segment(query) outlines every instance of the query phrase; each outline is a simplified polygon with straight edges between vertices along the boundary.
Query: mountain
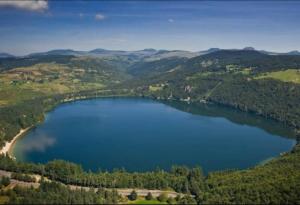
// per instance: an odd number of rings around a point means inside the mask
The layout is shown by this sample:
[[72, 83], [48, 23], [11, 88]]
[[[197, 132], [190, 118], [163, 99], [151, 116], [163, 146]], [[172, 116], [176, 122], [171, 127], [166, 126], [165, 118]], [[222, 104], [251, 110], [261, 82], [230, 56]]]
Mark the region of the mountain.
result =
[[251, 47], [247, 47], [243, 48], [243, 50], [255, 50], [255, 48]]
[[300, 52], [297, 50], [293, 50], [295, 51], [291, 51], [285, 54], [289, 55], [300, 55]]
[[98, 48], [99, 49], [95, 49], [87, 52], [89, 53], [87, 54], [91, 54], [101, 56], [106, 56], [121, 55], [125, 55], [126, 53], [126, 51], [116, 50], [109, 50]]
[[0, 53], [0, 58], [3, 58], [14, 57], [14, 56], [8, 53]]
[[87, 53], [99, 56], [130, 56], [139, 57], [143, 57], [147, 56], [152, 55], [158, 52], [158, 50], [152, 49], [147, 49], [135, 51], [131, 51], [113, 50], [108, 50], [99, 48], [90, 51]]
[[171, 58], [175, 57], [182, 58], [191, 58], [195, 57], [199, 55], [202, 55], [198, 52], [193, 52], [181, 50], [170, 50], [172, 51], [165, 50], [161, 50], [157, 52], [156, 53], [145, 58], [144, 61], [150, 61], [161, 60], [167, 58]]
[[69, 49], [55, 49], [57, 50], [52, 50], [45, 52], [34, 53], [27, 55], [30, 57], [34, 56], [38, 56], [55, 55], [72, 55], [76, 56], [85, 55], [86, 52], [82, 51], [77, 51]]
[[261, 50], [259, 50], [259, 52], [269, 55], [300, 55], [300, 52], [296, 50], [284, 53], [285, 52], [276, 52]]
[[89, 55], [90, 54], [97, 57], [103, 57], [122, 56], [126, 56], [130, 58], [133, 58], [137, 60], [152, 61], [175, 57], [184, 58], [191, 58], [199, 55], [199, 53], [197, 52], [193, 52], [181, 50], [158, 50], [149, 48], [147, 49], [140, 50], [134, 51], [130, 51], [114, 50], [96, 49], [89, 51]]
[[173, 70], [177, 70], [175, 69], [186, 61], [186, 58], [171, 57], [169, 58], [165, 58], [157, 60], [149, 61], [141, 61], [134, 64], [128, 68], [128, 73], [134, 76], [151, 76], [156, 75], [167, 72], [171, 72]]
[[[116, 50], [110, 50], [99, 48], [88, 51], [78, 51], [70, 49], [58, 49], [52, 50], [45, 52], [34, 53], [27, 55], [30, 57], [39, 56], [62, 55], [83, 56], [87, 56], [105, 58], [121, 58], [126, 60], [135, 61], [141, 61], [141, 60], [149, 62], [163, 59], [168, 58], [185, 58], [190, 59], [195, 57], [226, 50], [231, 51], [254, 51], [258, 52], [262, 54], [271, 55], [287, 55], [291, 56], [296, 55], [300, 55], [300, 52], [296, 50], [285, 53], [274, 52], [262, 50], [257, 50], [252, 47], [246, 47], [242, 49], [229, 49], [211, 48], [206, 50], [193, 52], [192, 51], [178, 50], [158, 50], [150, 48], [145, 49], [141, 50], [132, 51]], [[5, 53], [0, 53], [0, 58], [13, 57], [12, 55]]]
[[132, 51], [114, 50], [108, 50], [106, 49], [99, 48], [88, 51], [77, 51], [70, 49], [60, 49], [52, 50], [45, 52], [34, 53], [27, 55], [30, 57], [36, 56], [57, 55], [65, 55], [82, 56], [103, 57], [107, 58], [107, 57], [111, 58], [112, 57], [125, 57], [137, 60], [151, 61], [158, 60], [166, 58], [171, 58], [175, 57], [184, 58], [191, 58], [220, 50], [219, 48], [212, 48], [207, 50], [196, 52], [187, 51], [183, 50], [158, 50], [150, 48], [145, 49], [141, 50]]
[[209, 49], [201, 51], [199, 51], [197, 52], [198, 56], [201, 55], [203, 55], [215, 52], [221, 50], [220, 48], [209, 48]]
[[263, 71], [278, 70], [285, 68], [300, 68], [300, 57], [296, 55], [268, 55], [256, 50], [221, 50], [204, 55], [199, 56], [191, 59], [185, 63], [184, 68], [192, 70], [199, 70], [199, 69], [212, 71], [219, 70], [226, 70], [228, 66], [234, 66], [236, 69], [241, 68], [251, 68], [257, 72]]
[[284, 68], [300, 68], [300, 56], [294, 55], [268, 55], [256, 50], [247, 48], [240, 50], [236, 49], [232, 50], [225, 50], [217, 49], [216, 51], [190, 58], [182, 57], [172, 57], [149, 61], [143, 60], [133, 64], [128, 69], [129, 74], [136, 76], [156, 76], [164, 74], [173, 76], [179, 76], [185, 73], [191, 73], [204, 71], [208, 71], [212, 72], [217, 71], [235, 71], [247, 68], [251, 68], [252, 71], [256, 73], [261, 72], [265, 72], [281, 70]]

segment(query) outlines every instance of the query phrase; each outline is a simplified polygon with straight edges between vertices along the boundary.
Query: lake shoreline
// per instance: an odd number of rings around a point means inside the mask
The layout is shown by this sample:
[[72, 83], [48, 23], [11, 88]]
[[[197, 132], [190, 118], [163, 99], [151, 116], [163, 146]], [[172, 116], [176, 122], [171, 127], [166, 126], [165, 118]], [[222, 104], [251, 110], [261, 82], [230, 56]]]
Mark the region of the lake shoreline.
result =
[[[96, 111], [101, 112], [101, 116], [105, 117], [105, 122], [107, 122], [110, 120], [106, 117], [111, 115], [107, 113], [105, 113], [109, 110], [117, 110], [125, 116], [126, 121], [128, 121], [127, 115], [129, 115], [129, 113], [132, 117], [135, 109], [132, 108], [134, 108], [138, 109], [135, 113], [142, 113], [144, 112], [139, 112], [140, 110], [139, 109], [145, 109], [145, 105], [149, 106], [146, 108], [152, 108], [150, 109], [146, 109], [148, 113], [150, 111], [149, 110], [153, 109], [151, 113], [151, 117], [156, 109], [157, 110], [158, 110], [160, 114], [164, 113], [165, 111], [169, 113], [169, 114], [165, 115], [162, 115], [169, 118], [170, 117], [170, 109], [172, 108], [172, 115], [174, 115], [174, 113], [180, 113], [178, 114], [175, 114], [179, 116], [178, 119], [181, 119], [181, 116], [188, 116], [196, 114], [192, 112], [187, 113], [184, 109], [180, 109], [182, 108], [177, 106], [173, 107], [170, 107], [171, 105], [172, 104], [168, 105], [167, 104], [168, 108], [165, 108], [166, 104], [162, 104], [162, 102], [157, 103], [157, 101], [152, 99], [129, 98], [129, 99], [125, 98], [111, 99], [102, 99], [96, 98], [90, 100], [94, 102], [93, 103], [87, 102], [83, 102], [87, 100], [83, 100], [82, 102], [75, 103], [71, 103], [67, 106], [63, 105], [61, 109], [60, 107], [57, 111], [62, 110], [61, 112], [53, 112], [51, 111], [46, 114], [48, 115], [49, 114], [49, 119], [47, 115], [46, 117], [42, 120], [46, 122], [45, 123], [42, 127], [38, 126], [37, 127], [34, 132], [31, 132], [31, 134], [25, 134], [24, 137], [28, 138], [25, 140], [19, 138], [18, 144], [14, 147], [12, 148], [13, 152], [12, 153], [20, 162], [23, 157], [28, 159], [24, 161], [31, 162], [42, 163], [48, 161], [50, 161], [54, 159], [61, 159], [63, 155], [52, 156], [56, 153], [60, 153], [61, 150], [57, 150], [56, 146], [52, 146], [46, 143], [53, 140], [58, 144], [60, 143], [57, 141], [65, 138], [63, 136], [67, 135], [68, 137], [69, 133], [73, 133], [73, 135], [72, 139], [74, 139], [74, 136], [79, 133], [82, 133], [81, 130], [85, 130], [86, 127], [82, 129], [78, 129], [75, 133], [74, 130], [79, 127], [77, 127], [77, 126], [68, 131], [66, 130], [61, 134], [53, 132], [53, 130], [59, 130], [60, 129], [55, 129], [52, 125], [51, 128], [51, 134], [45, 131], [50, 130], [47, 126], [48, 122], [51, 124], [51, 119], [57, 124], [58, 121], [53, 118], [53, 115], [51, 118], [50, 115], [51, 115], [55, 113], [61, 113], [60, 115], [64, 117], [62, 118], [57, 118], [60, 119], [67, 119], [67, 113], [76, 112], [82, 112], [83, 110], [81, 109], [84, 104], [84, 109], [89, 108], [87, 109], [89, 110], [84, 110], [85, 114], [83, 117], [87, 115], [90, 117], [92, 116], [89, 114], [95, 114]], [[124, 163], [127, 164], [124, 162], [119, 162], [113, 166], [111, 166], [109, 162], [108, 163], [106, 159], [102, 159], [89, 164], [85, 164], [85, 162], [81, 160], [76, 161], [76, 160], [68, 158], [62, 158], [65, 160], [85, 165], [84, 168], [89, 169], [93, 169], [91, 170], [96, 171], [100, 163], [102, 167], [105, 166], [105, 169], [113, 170], [114, 169], [112, 168], [125, 166]], [[44, 154], [46, 158], [43, 158], [43, 160], [40, 160], [42, 155], [42, 153], [38, 153], [39, 151], [37, 150], [33, 151], [30, 156], [25, 153], [21, 153], [23, 152], [21, 147], [23, 147], [30, 147], [34, 146], [34, 148], [39, 147], [43, 147], [44, 152], [46, 152], [46, 148], [47, 146], [52, 147], [53, 150], [48, 150], [47, 148], [47, 152], [49, 151], [50, 154]], [[207, 106], [202, 106], [197, 116], [201, 115], [202, 117], [200, 118], [216, 118], [216, 116], [209, 113], [207, 113], [207, 109], [209, 110], [212, 108], [207, 108]], [[225, 165], [219, 165], [219, 168], [214, 168], [214, 170], [219, 170], [231, 168], [238, 168], [240, 169], [246, 167], [248, 168], [251, 165], [247, 165], [249, 163], [242, 163], [246, 165], [236, 165], [229, 167], [225, 167]], [[126, 169], [133, 171], [140, 171], [153, 170], [155, 165], [156, 164], [149, 166], [151, 168], [142, 168], [139, 170], [136, 169], [135, 165], [131, 167], [126, 165]], [[71, 150], [79, 150], [77, 149], [82, 145], [78, 145], [79, 147], [74, 147], [67, 152], [67, 148], [70, 147], [66, 144], [69, 144], [69, 140], [65, 140], [64, 142], [66, 145], [64, 152], [69, 153], [73, 151]], [[230, 121], [225, 117], [227, 116], [222, 114], [218, 114], [219, 118], [224, 118], [225, 122], [230, 124], [235, 124], [235, 120], [231, 121]], [[187, 124], [191, 129], [188, 130], [190, 130], [194, 129], [195, 125], [194, 120], [195, 122], [195, 115], [193, 118], [188, 121], [192, 123], [187, 123]], [[195, 160], [193, 159], [193, 164], [200, 164], [205, 167], [209, 167], [211, 166], [207, 166], [201, 161], [206, 161], [204, 160], [200, 161], [199, 159]], [[121, 106], [121, 108], [126, 110], [130, 110], [130, 112], [128, 112], [124, 113], [124, 112], [117, 109], [118, 107], [116, 102], [123, 104], [125, 104]], [[59, 124], [63, 124], [67, 127], [71, 127], [74, 126], [72, 119], [68, 119], [70, 120], [66, 120], [66, 122], [71, 122], [67, 124], [63, 123]], [[104, 109], [98, 109], [99, 105], [96, 105], [98, 101], [104, 105], [109, 106], [107, 105], [115, 107], [114, 108], [110, 107], [101, 107]], [[110, 151], [106, 150], [105, 146], [102, 150], [102, 154], [99, 156], [103, 156], [107, 154], [112, 151]], [[283, 150], [280, 150], [273, 155], [273, 154], [269, 154], [266, 156], [276, 156]], [[163, 167], [165, 165], [159, 165], [162, 166], [164, 170], [165, 169], [169, 169], [169, 167], [173, 165], [171, 163], [170, 165]], [[125, 135], [123, 134], [127, 132], [124, 132], [117, 134], [115, 132], [114, 130], [114, 135], [118, 136], [121, 135]], [[94, 134], [91, 134], [89, 139], [90, 141], [94, 140]], [[142, 106], [135, 106], [141, 103], [143, 104], [145, 100], [146, 104], [141, 107]], [[175, 134], [169, 134], [170, 136], [173, 135], [177, 135], [176, 133], [181, 133], [180, 128]], [[264, 158], [260, 158], [255, 162], [259, 163], [260, 161], [266, 159]], [[205, 168], [205, 174], [211, 171], [213, 171], [209, 168], [206, 170]], [[164, 122], [170, 122], [175, 123], [174, 119], [172, 120], [167, 120]], [[283, 149], [284, 152], [285, 151], [290, 150], [291, 146], [288, 146], [287, 149]], [[106, 126], [105, 130], [106, 128], [113, 124], [105, 124], [101, 124]], [[211, 144], [206, 147], [214, 147], [215, 143]], [[87, 137], [88, 133], [84, 131], [83, 134]], [[71, 116], [75, 116], [80, 117], [81, 115], [82, 114], [78, 115], [76, 114]], [[64, 108], [68, 110], [68, 112], [63, 112]], [[198, 122], [196, 128], [200, 130]], [[250, 127], [246, 129], [254, 129], [252, 125]], [[185, 135], [186, 133], [182, 131], [182, 132], [181, 136]], [[40, 133], [44, 133], [42, 134], [45, 135], [40, 138]], [[185, 157], [188, 159], [192, 159], [193, 157], [191, 156], [189, 157]], [[191, 137], [196, 137], [195, 134], [191, 134]], [[93, 141], [96, 142], [92, 144], [98, 144], [99, 140], [97, 141]], [[143, 164], [138, 161], [134, 164]], [[146, 117], [142, 118], [137, 122], [140, 122]], [[198, 138], [197, 143], [198, 143], [202, 140]], [[89, 157], [85, 157], [81, 156], [81, 158], [87, 158], [92, 159]], [[220, 120], [216, 120], [216, 123], [220, 123]], [[187, 145], [191, 142], [187, 142], [183, 145]], [[128, 105], [129, 106], [133, 109], [127, 109]], [[195, 141], [194, 140], [194, 144], [189, 147], [193, 147], [195, 143]], [[111, 102], [112, 101], [115, 103], [109, 103], [107, 104], [107, 102]], [[110, 149], [114, 146], [108, 146]], [[113, 140], [112, 141], [110, 145], [113, 145]], [[126, 103], [122, 103], [125, 99]], [[156, 104], [153, 108], [152, 104]], [[76, 121], [77, 122], [80, 118], [77, 118]], [[226, 106], [225, 108], [227, 112], [228, 111]], [[219, 113], [223, 110], [218, 110]], [[130, 123], [135, 125], [137, 124], [135, 123]], [[99, 127], [98, 123], [97, 125], [97, 129]], [[46, 130], [38, 130], [41, 129], [41, 128]], [[184, 102], [179, 104], [184, 104], [185, 106]], [[199, 108], [197, 104], [196, 108]], [[154, 121], [152, 125], [155, 125]], [[51, 140], [47, 138], [51, 138], [53, 138]], [[151, 145], [151, 142], [147, 142], [148, 144], [150, 143]], [[73, 156], [76, 154], [70, 154]], [[185, 162], [180, 162], [180, 164], [181, 164]], [[148, 118], [151, 119], [156, 119], [154, 118]], [[149, 99], [150, 101], [152, 103], [149, 103]], [[202, 125], [206, 123], [201, 123]], [[53, 154], [51, 156], [51, 153], [55, 153]], [[108, 165], [103, 165], [106, 163]], [[269, 135], [273, 135], [271, 134], [266, 134]], [[124, 109], [124, 105], [126, 105], [125, 107]], [[72, 107], [71, 111], [70, 107]], [[111, 116], [115, 116], [117, 115], [113, 115]], [[121, 119], [123, 118], [119, 118], [117, 119]], [[236, 126], [240, 126], [242, 125], [238, 125]], [[90, 129], [88, 130], [92, 130], [94, 129]], [[177, 129], [173, 129], [171, 130], [175, 130]], [[151, 136], [152, 138], [153, 140], [153, 136]], [[114, 142], [116, 144], [117, 141]], [[32, 158], [30, 161], [30, 157]], [[158, 162], [154, 162], [152, 163], [156, 163]], [[92, 107], [97, 106], [94, 108]], [[102, 132], [104, 129], [103, 127]], [[113, 127], [112, 129], [109, 130], [113, 130]], [[140, 167], [144, 167], [144, 164], [143, 166]], [[179, 114], [183, 113], [185, 114]], [[105, 112], [103, 111], [106, 110]], [[161, 111], [163, 110], [164, 112]], [[257, 117], [259, 116], [254, 116]], [[162, 118], [165, 119], [167, 118]], [[210, 124], [212, 123], [211, 121]], [[208, 127], [210, 126], [205, 126]], [[198, 133], [201, 131], [197, 132]], [[59, 137], [56, 136], [61, 136]], [[272, 142], [274, 141], [269, 141]], [[121, 161], [123, 160], [118, 160]], [[25, 146], [24, 145], [25, 142]]]
[[24, 129], [20, 129], [19, 133], [16, 135], [14, 137], [10, 142], [7, 141], [4, 147], [1, 148], [0, 153], [1, 154], [5, 154], [3, 155], [7, 154], [9, 157], [14, 158], [12, 154], [12, 152], [14, 145], [18, 139], [19, 138], [22, 136], [33, 127], [31, 126], [29, 127], [28, 127]]
[[[241, 109], [232, 107], [225, 104], [215, 103], [217, 102], [205, 101], [206, 102], [201, 101], [197, 102], [198, 101], [190, 101], [188, 102], [180, 99], [161, 99], [153, 97], [147, 96], [132, 95], [128, 95], [124, 94], [126, 95], [114, 95], [91, 97], [87, 96], [83, 96], [76, 98], [65, 98], [50, 109], [45, 111], [43, 115], [47, 115], [47, 114], [61, 105], [72, 103], [79, 101], [91, 100], [95, 99], [116, 98], [137, 98], [153, 100], [155, 101], [164, 103], [165, 102], [180, 102], [189, 104], [192, 103], [204, 105], [212, 104], [213, 105], [217, 105], [223, 107], [231, 108], [234, 110], [240, 111], [244, 113], [249, 113], [256, 114], [254, 113], [242, 110]], [[13, 154], [14, 147], [15, 143], [31, 129], [37, 125], [37, 124], [45, 121], [45, 119], [42, 120], [37, 123], [36, 123], [31, 126], [24, 129], [20, 129], [19, 133], [9, 142], [7, 140], [6, 143], [1, 149], [0, 147], [0, 156], [1, 154], [5, 155], [6, 154], [11, 158], [16, 160], [16, 158]], [[295, 144], [291, 147], [291, 151], [294, 148], [297, 143], [293, 143]], [[281, 123], [275, 119], [271, 118], [273, 121]], [[256, 115], [263, 118], [267, 119], [269, 119], [260, 115]], [[279, 156], [275, 156], [271, 159], [275, 159]], [[289, 153], [290, 150], [285, 151]], [[292, 127], [288, 126], [286, 126], [290, 128]], [[256, 164], [259, 165], [260, 163]]]

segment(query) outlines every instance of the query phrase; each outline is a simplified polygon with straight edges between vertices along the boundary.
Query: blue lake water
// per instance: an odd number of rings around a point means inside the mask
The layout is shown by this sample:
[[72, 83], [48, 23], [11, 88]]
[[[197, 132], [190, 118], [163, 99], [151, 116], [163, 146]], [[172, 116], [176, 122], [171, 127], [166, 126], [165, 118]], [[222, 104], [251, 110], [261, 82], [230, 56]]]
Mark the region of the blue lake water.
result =
[[17, 141], [13, 153], [17, 160], [43, 163], [55, 159], [62, 159], [81, 164], [87, 170], [112, 170], [116, 168], [124, 168], [130, 171], [140, 171], [153, 170], [159, 167], [167, 170], [173, 165], [201, 166], [205, 172], [228, 169], [241, 169], [251, 167], [269, 158], [277, 156], [282, 152], [289, 151], [295, 143], [291, 132], [281, 124], [250, 114], [223, 107], [208, 105], [189, 105], [185, 103], [160, 102], [147, 99], [135, 98], [104, 98], [79, 101], [60, 105], [48, 114], [46, 120]]

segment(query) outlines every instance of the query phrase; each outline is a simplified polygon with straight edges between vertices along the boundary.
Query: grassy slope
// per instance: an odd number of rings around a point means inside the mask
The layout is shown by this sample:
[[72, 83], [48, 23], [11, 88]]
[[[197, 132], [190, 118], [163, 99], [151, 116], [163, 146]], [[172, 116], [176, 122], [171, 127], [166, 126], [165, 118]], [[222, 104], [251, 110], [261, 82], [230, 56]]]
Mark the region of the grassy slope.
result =
[[56, 94], [61, 94], [93, 89], [103, 89], [107, 84], [118, 80], [111, 74], [104, 71], [98, 71], [79, 68], [73, 69], [65, 65], [50, 63], [41, 63], [43, 64], [38, 64], [27, 67], [20, 67], [1, 73], [0, 74], [0, 106], [11, 105], [40, 96], [50, 96]]
[[288, 69], [286, 70], [273, 72], [269, 72], [261, 74], [254, 79], [264, 79], [269, 78], [279, 80], [285, 82], [300, 83], [300, 70]]

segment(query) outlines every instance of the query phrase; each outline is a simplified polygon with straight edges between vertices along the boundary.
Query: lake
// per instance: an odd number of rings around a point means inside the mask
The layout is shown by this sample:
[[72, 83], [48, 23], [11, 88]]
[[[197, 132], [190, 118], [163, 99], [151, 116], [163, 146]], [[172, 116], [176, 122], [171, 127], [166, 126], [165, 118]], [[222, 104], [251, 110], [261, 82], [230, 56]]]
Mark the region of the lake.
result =
[[213, 105], [199, 105], [176, 102], [163, 102], [140, 98], [102, 98], [85, 100], [62, 104], [47, 114], [45, 121], [16, 142], [13, 153], [17, 160], [23, 161], [44, 163], [54, 159], [62, 159], [81, 164], [85, 170], [112, 170], [116, 168], [124, 168], [129, 171], [144, 171], [153, 170], [159, 167], [167, 170], [173, 165], [201, 166], [205, 172], [228, 169], [241, 169], [253, 166], [291, 149], [295, 143], [292, 132], [281, 124], [252, 114], [242, 112], [229, 108]]

